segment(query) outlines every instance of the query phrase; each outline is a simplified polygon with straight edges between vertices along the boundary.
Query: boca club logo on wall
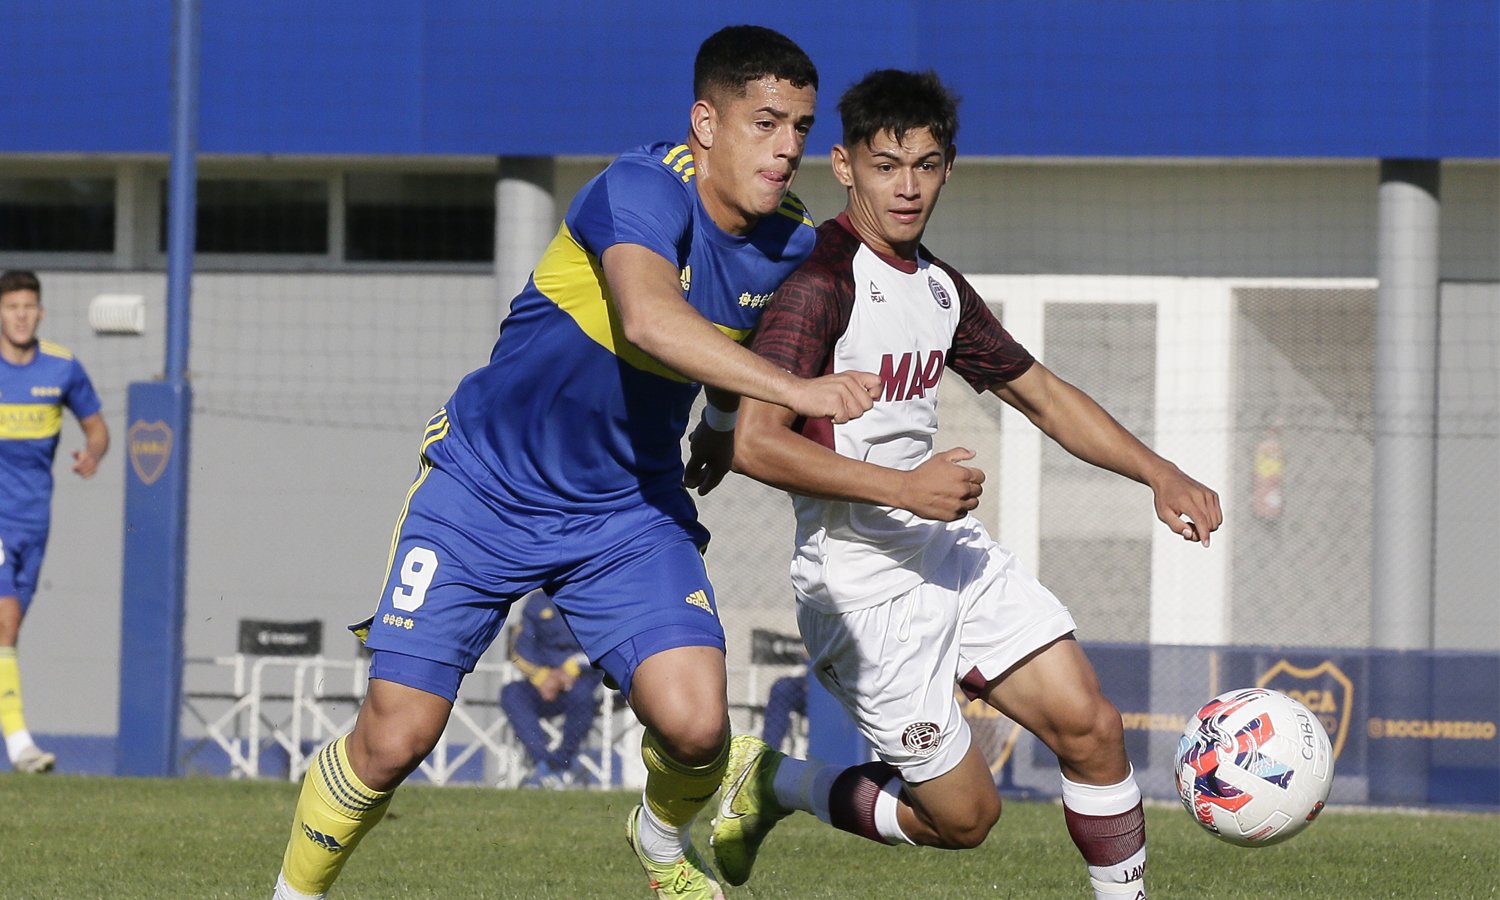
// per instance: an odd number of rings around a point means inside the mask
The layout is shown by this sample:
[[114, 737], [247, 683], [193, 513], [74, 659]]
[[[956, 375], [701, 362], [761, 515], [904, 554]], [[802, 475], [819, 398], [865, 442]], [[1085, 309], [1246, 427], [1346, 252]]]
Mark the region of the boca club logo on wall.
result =
[[127, 439], [130, 462], [136, 474], [144, 484], [151, 485], [164, 473], [170, 460], [173, 444], [173, 431], [163, 420], [152, 422], [137, 421], [129, 428]]
[[1351, 719], [1354, 696], [1354, 683], [1332, 660], [1326, 660], [1312, 668], [1302, 668], [1283, 658], [1265, 671], [1256, 682], [1257, 686], [1277, 690], [1290, 696], [1307, 706], [1317, 717], [1330, 738], [1335, 759], [1340, 755], [1346, 740]]

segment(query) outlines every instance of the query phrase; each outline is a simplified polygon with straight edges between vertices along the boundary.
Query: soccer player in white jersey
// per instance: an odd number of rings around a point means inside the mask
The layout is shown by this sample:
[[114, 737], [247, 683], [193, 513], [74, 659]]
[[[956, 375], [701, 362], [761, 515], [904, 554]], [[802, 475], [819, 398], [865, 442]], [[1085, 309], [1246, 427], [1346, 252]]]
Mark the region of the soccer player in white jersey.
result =
[[815, 252], [778, 290], [757, 329], [754, 350], [801, 376], [856, 369], [881, 373], [884, 390], [869, 414], [847, 423], [801, 417], [786, 408], [746, 398], [740, 410], [735, 469], [791, 493], [798, 523], [791, 573], [811, 669], [850, 714], [879, 760], [845, 769], [783, 756], [752, 736], [735, 737], [713, 833], [713, 850], [720, 876], [741, 885], [769, 828], [793, 810], [804, 810], [837, 827], [883, 843], [971, 849], [982, 842], [1000, 817], [1001, 797], [954, 698], [954, 683], [1035, 733], [1059, 757], [1066, 827], [1085, 860], [1096, 898], [1145, 898], [1145, 828], [1140, 796], [1124, 746], [1122, 722], [1075, 639], [1070, 612], [972, 517], [985, 479], [966, 448], [935, 451], [936, 392], [946, 366], [977, 391], [992, 391], [1077, 457], [1152, 487], [1158, 518], [1185, 539], [1206, 545], [1223, 518], [1216, 494], [1141, 443], [1086, 394], [1050, 372], [1005, 331], [967, 281], [919, 243], [955, 159], [956, 99], [934, 74], [886, 70], [871, 73], [841, 97], [843, 143], [832, 150], [833, 173], [849, 192], [845, 212], [820, 226]]

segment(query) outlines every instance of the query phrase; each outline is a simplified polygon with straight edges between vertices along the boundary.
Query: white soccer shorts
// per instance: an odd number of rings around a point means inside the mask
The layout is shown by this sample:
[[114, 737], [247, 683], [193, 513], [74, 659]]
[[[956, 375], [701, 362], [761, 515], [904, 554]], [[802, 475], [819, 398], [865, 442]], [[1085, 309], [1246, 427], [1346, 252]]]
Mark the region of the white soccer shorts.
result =
[[955, 533], [957, 544], [930, 581], [888, 601], [852, 611], [829, 613], [798, 603], [798, 621], [814, 671], [822, 684], [839, 700], [880, 759], [896, 767], [907, 782], [920, 784], [956, 768], [970, 745], [970, 731], [955, 698], [955, 684], [967, 676], [982, 683], [1000, 676], [1027, 655], [1076, 629], [1069, 611], [976, 522]]

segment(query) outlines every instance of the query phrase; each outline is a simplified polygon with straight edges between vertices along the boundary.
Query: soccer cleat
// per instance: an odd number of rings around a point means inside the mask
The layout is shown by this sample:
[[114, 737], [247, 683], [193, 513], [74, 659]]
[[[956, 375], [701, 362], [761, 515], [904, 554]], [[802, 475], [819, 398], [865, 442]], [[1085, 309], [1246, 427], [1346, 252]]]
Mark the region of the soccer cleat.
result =
[[56, 762], [56, 756], [52, 753], [43, 751], [34, 744], [30, 744], [19, 752], [12, 761], [12, 765], [16, 772], [32, 774], [41, 774], [50, 772], [54, 769]]
[[641, 849], [638, 834], [642, 807], [637, 805], [628, 816], [627, 841], [648, 876], [650, 886], [656, 897], [666, 900], [724, 900], [724, 895], [712, 871], [690, 844], [682, 856], [670, 863], [660, 863], [648, 858]]
[[778, 804], [774, 791], [774, 776], [785, 754], [772, 749], [762, 739], [742, 734], [732, 739], [729, 759], [724, 777], [718, 814], [713, 820], [711, 842], [715, 863], [724, 880], [733, 885], [742, 885], [748, 880], [760, 846], [775, 824], [792, 812]]

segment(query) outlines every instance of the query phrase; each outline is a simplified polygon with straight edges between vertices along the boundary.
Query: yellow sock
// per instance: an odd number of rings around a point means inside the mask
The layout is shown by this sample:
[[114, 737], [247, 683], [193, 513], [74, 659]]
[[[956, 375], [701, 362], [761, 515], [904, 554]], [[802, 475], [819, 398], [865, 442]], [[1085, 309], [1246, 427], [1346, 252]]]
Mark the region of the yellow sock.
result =
[[292, 831], [283, 860], [282, 873], [289, 886], [305, 894], [316, 895], [325, 893], [335, 881], [348, 858], [360, 840], [384, 815], [392, 792], [373, 791], [364, 785], [350, 767], [345, 749], [346, 736], [334, 741], [320, 751], [305, 777], [294, 816]]
[[642, 741], [642, 754], [647, 773], [644, 795], [651, 812], [664, 824], [677, 828], [687, 825], [708, 802], [717, 790], [727, 765], [729, 753], [729, 742], [727, 737], [719, 755], [711, 763], [697, 767], [684, 765], [670, 758], [652, 733], [648, 729]]
[[27, 730], [24, 718], [16, 647], [0, 647], [0, 732], [7, 736], [19, 731]]

